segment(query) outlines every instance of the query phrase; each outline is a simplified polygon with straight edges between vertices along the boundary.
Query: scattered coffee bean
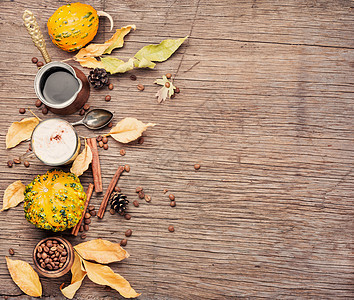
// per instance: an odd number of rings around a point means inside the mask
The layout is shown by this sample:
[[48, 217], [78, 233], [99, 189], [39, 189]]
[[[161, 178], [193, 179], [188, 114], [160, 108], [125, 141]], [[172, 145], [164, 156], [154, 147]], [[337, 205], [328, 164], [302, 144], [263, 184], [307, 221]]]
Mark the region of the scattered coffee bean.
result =
[[96, 216], [96, 211], [94, 210], [92, 211], [90, 211], [91, 216]]
[[201, 166], [200, 164], [195, 164], [194, 167], [195, 170], [199, 170]]
[[83, 232], [84, 230], [84, 226], [82, 224], [79, 229], [80, 232]]
[[15, 253], [14, 249], [10, 248], [9, 250], [9, 254], [12, 255], [16, 254]]
[[84, 225], [84, 230], [87, 231], [89, 230], [89, 225], [87, 224]]
[[133, 230], [129, 229], [125, 232], [125, 236], [128, 237], [130, 237], [132, 235], [132, 231]]
[[35, 103], [36, 108], [37, 107], [40, 107], [42, 104], [41, 100], [37, 99]]
[[108, 86], [109, 91], [110, 90], [113, 90], [114, 87], [112, 83], [111, 82]]
[[170, 98], [172, 99], [175, 98], [175, 94], [172, 94]]
[[133, 200], [133, 204], [135, 207], [139, 207], [139, 202], [140, 201], [136, 200], [134, 202]]
[[144, 137], [140, 137], [138, 140], [138, 144], [143, 144], [144, 142]]
[[138, 84], [137, 87], [138, 90], [143, 91], [145, 89], [144, 85], [140, 84]]
[[84, 219], [84, 224], [88, 225], [92, 222], [91, 221], [90, 219]]
[[171, 201], [175, 200], [175, 197], [172, 193], [171, 195], [170, 193], [169, 198]]
[[133, 74], [131, 76], [130, 74], [130, 78], [132, 81], [136, 81], [137, 80], [137, 76]]
[[113, 123], [111, 122], [109, 122], [107, 126], [109, 128], [113, 127]]
[[175, 201], [171, 201], [170, 204], [171, 207], [175, 207], [176, 206], [176, 202]]
[[167, 73], [166, 76], [167, 79], [169, 79], [173, 76], [172, 75], [171, 73]]
[[177, 87], [176, 86], [175, 93], [180, 93], [180, 89]]
[[120, 150], [120, 155], [123, 156], [126, 154], [126, 151], [123, 149]]
[[86, 233], [82, 233], [84, 234], [81, 234], [81, 239], [85, 239], [87, 237]]
[[80, 116], [83, 116], [85, 114], [85, 110], [83, 109], [81, 109], [79, 113]]
[[103, 138], [100, 134], [96, 139], [98, 143], [99, 142], [102, 141], [102, 137]]
[[14, 161], [10, 160], [7, 162], [7, 166], [10, 168], [14, 167], [13, 166], [13, 162]]
[[105, 144], [109, 143], [108, 142], [108, 137], [107, 136], [103, 136], [102, 138], [102, 142]]
[[143, 189], [141, 186], [140, 186], [136, 188], [136, 193], [138, 193], [144, 190]]
[[144, 197], [146, 202], [151, 202], [151, 196], [147, 195], [144, 196], [146, 197]]
[[168, 228], [168, 229], [170, 232], [174, 232], [174, 228], [171, 224]]
[[164, 189], [163, 193], [166, 194], [168, 191], [168, 189]]
[[138, 194], [138, 195], [140, 199], [144, 199], [145, 198], [145, 194], [144, 191], [140, 191]]
[[127, 244], [127, 239], [122, 239], [120, 242], [121, 247], [122, 246], [126, 246]]
[[48, 112], [48, 108], [46, 106], [42, 108], [42, 114], [46, 115]]
[[42, 61], [38, 61], [36, 64], [38, 68], [40, 68], [45, 65], [44, 64]]
[[130, 220], [131, 219], [131, 215], [129, 214], [125, 214], [124, 217], [126, 220]]
[[87, 212], [86, 212], [84, 216], [84, 218], [88, 219], [91, 218], [91, 214]]
[[86, 103], [85, 104], [83, 107], [84, 110], [86, 111], [90, 109], [90, 104]]
[[115, 187], [114, 190], [116, 192], [121, 192], [121, 189], [119, 187]]
[[102, 148], [104, 144], [103, 143], [102, 141], [98, 141], [100, 142], [98, 143], [100, 148]]
[[109, 95], [108, 94], [105, 98], [105, 101], [110, 101], [111, 100], [111, 96]]
[[22, 114], [26, 113], [26, 109], [24, 108], [20, 108], [19, 111], [20, 114]]
[[31, 164], [27, 161], [24, 161], [24, 165], [27, 169], [30, 165]]
[[17, 158], [13, 159], [13, 162], [16, 164], [20, 164], [21, 162], [21, 160]]
[[166, 82], [165, 85], [166, 88], [169, 88], [170, 87], [170, 83], [168, 82]]
[[126, 172], [130, 172], [130, 166], [129, 165], [125, 165], [124, 168], [124, 169]]
[[38, 60], [38, 58], [34, 57], [33, 57], [31, 61], [33, 62], [31, 63], [37, 64]]
[[109, 210], [111, 215], [113, 215], [117, 212], [112, 208]]

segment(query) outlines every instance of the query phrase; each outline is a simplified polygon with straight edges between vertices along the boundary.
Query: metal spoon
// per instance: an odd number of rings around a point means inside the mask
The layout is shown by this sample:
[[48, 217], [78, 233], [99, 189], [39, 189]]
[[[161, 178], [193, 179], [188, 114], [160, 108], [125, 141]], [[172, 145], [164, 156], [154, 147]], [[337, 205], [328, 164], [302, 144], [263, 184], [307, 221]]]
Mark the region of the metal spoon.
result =
[[83, 119], [77, 122], [70, 124], [73, 126], [79, 125], [83, 125], [92, 130], [99, 129], [104, 127], [111, 121], [113, 117], [113, 113], [107, 110], [103, 109], [93, 109], [87, 113]]

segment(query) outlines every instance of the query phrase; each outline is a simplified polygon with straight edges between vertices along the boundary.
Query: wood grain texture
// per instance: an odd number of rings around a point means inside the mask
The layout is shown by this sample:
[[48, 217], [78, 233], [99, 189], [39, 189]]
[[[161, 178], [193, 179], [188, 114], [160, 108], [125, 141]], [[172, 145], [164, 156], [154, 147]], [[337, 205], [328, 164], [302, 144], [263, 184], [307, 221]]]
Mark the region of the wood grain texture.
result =
[[[108, 151], [100, 150], [103, 186], [105, 192], [118, 165], [130, 164], [131, 171], [122, 175], [118, 184], [131, 202], [137, 199], [135, 188], [141, 185], [152, 198], [151, 204], [141, 200], [138, 209], [130, 204], [129, 209], [132, 218], [128, 221], [117, 215], [106, 214], [102, 220], [93, 219], [87, 239], [104, 238], [118, 243], [128, 228], [134, 230], [126, 248], [131, 257], [111, 267], [127, 279], [137, 291], [142, 293], [141, 299], [236, 299], [240, 298], [303, 299], [354, 299], [353, 188], [354, 135], [353, 131], [354, 31], [353, 2], [349, 0], [291, 0], [287, 1], [255, 0], [191, 0], [145, 1], [141, 0], [97, 1], [86, 2], [112, 15], [117, 27], [135, 23], [138, 29], [127, 36], [125, 47], [113, 53], [116, 58], [127, 59], [146, 44], [157, 43], [166, 38], [191, 37], [168, 61], [157, 65], [154, 70], [135, 70], [123, 75], [112, 76], [114, 90], [92, 91], [89, 101], [92, 107], [107, 108], [115, 112], [114, 122], [128, 116], [159, 124], [144, 133], [145, 144], [132, 143], [124, 146], [110, 139]], [[12, 182], [20, 179], [27, 183], [36, 175], [50, 169], [33, 158], [29, 169], [17, 164], [12, 169], [6, 168], [6, 161], [25, 152], [27, 144], [5, 151], [5, 135], [10, 123], [23, 117], [17, 113], [19, 107], [31, 107], [36, 113], [33, 83], [36, 70], [30, 59], [39, 55], [22, 24], [21, 16], [24, 9], [33, 10], [45, 34], [46, 20], [65, 1], [2, 1], [0, 12], [1, 69], [0, 86], [0, 152], [2, 159], [0, 166], [0, 187], [2, 191]], [[36, 229], [24, 219], [21, 206], [0, 214], [0, 294], [22, 298], [22, 293], [12, 281], [7, 270], [4, 257], [11, 246], [16, 251], [15, 257], [30, 262], [33, 246], [48, 233]], [[154, 80], [168, 72], [172, 73], [181, 92], [176, 98], [161, 105], [156, 104]], [[75, 297], [79, 299], [118, 298], [117, 294], [86, 279]], [[62, 298], [59, 287], [62, 282], [70, 283], [70, 275], [58, 280], [42, 279], [45, 297]], [[66, 59], [72, 55], [57, 49], [45, 35], [49, 52], [54, 60]], [[102, 42], [110, 37], [108, 20], [102, 20], [95, 42]], [[85, 188], [93, 181], [90, 170], [80, 177]], [[168, 193], [176, 195], [177, 207], [169, 207]], [[90, 203], [99, 206], [103, 196], [94, 194]], [[89, 130], [78, 128], [82, 136], [93, 136]], [[81, 241], [64, 233], [74, 245]], [[145, 84], [144, 92], [137, 91], [137, 83]], [[77, 114], [64, 118], [71, 121], [80, 119]], [[113, 97], [110, 102], [103, 101], [107, 92]], [[138, 81], [130, 81], [129, 74], [136, 74]], [[193, 169], [195, 163], [202, 164], [199, 172]], [[123, 157], [118, 154], [123, 147], [128, 153]], [[169, 224], [176, 228], [173, 234], [167, 230]], [[96, 133], [107, 133], [107, 128]]]

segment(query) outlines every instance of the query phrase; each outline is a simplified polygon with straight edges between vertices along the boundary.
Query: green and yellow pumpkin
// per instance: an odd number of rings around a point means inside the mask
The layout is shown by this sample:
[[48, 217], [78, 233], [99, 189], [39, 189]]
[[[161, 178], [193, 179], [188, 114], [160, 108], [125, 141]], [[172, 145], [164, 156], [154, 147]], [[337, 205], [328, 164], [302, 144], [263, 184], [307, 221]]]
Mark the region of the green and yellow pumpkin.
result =
[[87, 4], [83, 4], [78, 2], [78, 3], [67, 4], [59, 7], [49, 19], [47, 23], [48, 31], [53, 43], [60, 48], [66, 51], [70, 52], [78, 50], [94, 39], [97, 32], [99, 23], [99, 16], [104, 16], [108, 17], [111, 23], [111, 31], [113, 27], [113, 21], [109, 14], [102, 11], [97, 11], [91, 6]]
[[86, 195], [78, 177], [72, 173], [67, 173], [61, 170], [53, 169], [42, 175], [38, 175], [30, 184], [26, 186], [25, 192], [24, 209], [26, 219], [37, 227], [43, 229], [55, 231], [62, 231], [68, 228], [74, 227], [78, 222], [82, 216], [86, 199]]

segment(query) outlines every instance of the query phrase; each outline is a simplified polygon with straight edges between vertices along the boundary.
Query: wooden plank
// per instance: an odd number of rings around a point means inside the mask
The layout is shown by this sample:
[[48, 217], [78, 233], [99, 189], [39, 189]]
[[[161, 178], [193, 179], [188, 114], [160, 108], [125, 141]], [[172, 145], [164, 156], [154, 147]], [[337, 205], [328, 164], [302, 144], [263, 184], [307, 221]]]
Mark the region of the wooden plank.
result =
[[[135, 23], [138, 29], [127, 36], [125, 47], [113, 53], [115, 57], [127, 59], [147, 43], [157, 43], [166, 38], [190, 37], [171, 59], [152, 70], [135, 70], [123, 75], [112, 76], [114, 90], [92, 91], [89, 102], [93, 108], [102, 106], [115, 112], [114, 122], [128, 116], [158, 124], [144, 133], [144, 144], [132, 143], [124, 146], [111, 140], [107, 151], [100, 150], [104, 191], [108, 185], [118, 165], [130, 164], [131, 171], [122, 175], [119, 185], [130, 201], [138, 199], [134, 188], [141, 185], [152, 198], [151, 204], [140, 200], [140, 207], [128, 206], [133, 219], [128, 221], [116, 215], [93, 220], [87, 239], [104, 238], [118, 243], [128, 228], [134, 230], [126, 248], [131, 255], [126, 261], [112, 265], [113, 269], [125, 277], [137, 291], [142, 293], [141, 299], [231, 299], [244, 297], [287, 298], [353, 298], [353, 195], [354, 176], [352, 171], [354, 142], [353, 125], [353, 62], [354, 58], [352, 1], [219, 1], [204, 0], [184, 1], [90, 1], [98, 10], [105, 10], [113, 16], [117, 27]], [[2, 43], [0, 94], [0, 154], [3, 159], [0, 169], [0, 189], [4, 190], [12, 181], [20, 179], [27, 183], [36, 175], [50, 169], [33, 158], [29, 169], [17, 165], [10, 169], [6, 167], [6, 160], [25, 153], [27, 144], [5, 151], [5, 134], [10, 123], [23, 117], [17, 113], [19, 107], [30, 107], [42, 117], [41, 113], [34, 107], [35, 95], [32, 85], [36, 70], [30, 60], [34, 56], [39, 56], [20, 20], [21, 11], [28, 8], [36, 14], [44, 33], [46, 20], [63, 1], [45, 2], [31, 0], [24, 2], [3, 2], [0, 12], [0, 39]], [[24, 219], [21, 206], [0, 214], [0, 249], [4, 256], [11, 246], [16, 251], [15, 257], [30, 262], [32, 250], [37, 241], [49, 233], [35, 229]], [[158, 88], [153, 84], [154, 80], [168, 72], [175, 75], [175, 83], [182, 91], [171, 101], [158, 105], [154, 97]], [[76, 298], [118, 297], [117, 293], [98, 286], [86, 279]], [[21, 292], [12, 281], [3, 261], [0, 265], [0, 295], [21, 296]], [[61, 298], [59, 285], [70, 280], [70, 275], [58, 280], [41, 279], [45, 297]], [[53, 58], [59, 60], [68, 58], [72, 55], [56, 48], [46, 35], [48, 49]], [[103, 21], [95, 41], [102, 42], [111, 36], [107, 21]], [[85, 188], [93, 180], [90, 169], [81, 178]], [[77, 128], [82, 136], [89, 136], [104, 133], [107, 129], [93, 133], [84, 128]], [[168, 193], [176, 195], [177, 207], [169, 207]], [[90, 202], [98, 207], [103, 197], [94, 194]], [[74, 245], [82, 241], [64, 233]], [[143, 93], [136, 89], [137, 83], [146, 85]], [[64, 117], [70, 121], [79, 120], [79, 115]], [[107, 92], [113, 97], [110, 102], [103, 101]], [[129, 74], [137, 75], [138, 81], [130, 81]], [[202, 164], [199, 172], [193, 169], [195, 163]], [[175, 227], [174, 234], [167, 231], [169, 224]], [[123, 158], [118, 153], [123, 147], [127, 153]]]

